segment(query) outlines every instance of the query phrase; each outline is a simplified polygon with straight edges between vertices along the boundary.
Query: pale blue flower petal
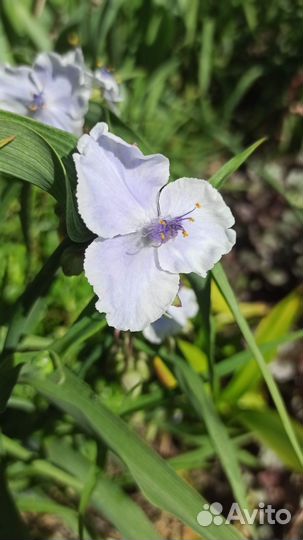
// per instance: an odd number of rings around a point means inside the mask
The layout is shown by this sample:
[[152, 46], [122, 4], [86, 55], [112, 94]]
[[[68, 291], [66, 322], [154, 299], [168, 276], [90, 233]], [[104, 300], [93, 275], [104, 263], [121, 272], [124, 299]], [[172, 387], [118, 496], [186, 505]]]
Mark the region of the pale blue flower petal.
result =
[[[84, 124], [84, 117], [87, 111], [91, 90], [84, 80], [84, 73], [81, 67], [71, 64], [66, 64], [66, 59], [55, 53], [41, 53], [37, 58], [33, 67], [34, 73], [41, 83], [43, 90], [45, 104], [46, 114], [43, 114], [43, 108], [36, 111], [35, 119], [43, 122], [48, 117], [47, 123], [65, 130], [80, 135]], [[58, 114], [60, 117], [60, 125], [58, 125]]]
[[32, 98], [33, 94], [39, 92], [39, 88], [33, 78], [32, 68], [23, 66], [15, 68], [10, 66], [0, 65], [0, 108], [18, 114], [24, 115], [28, 114], [28, 106], [29, 102]]
[[176, 335], [186, 328], [189, 319], [195, 316], [198, 312], [199, 307], [198, 305], [196, 296], [193, 290], [185, 286], [181, 286], [178, 295], [181, 301], [181, 306], [171, 306], [166, 310], [167, 315], [164, 315], [159, 319], [144, 329], [143, 332], [144, 337], [153, 343], [161, 343], [166, 337]]
[[172, 318], [164, 315], [159, 319], [151, 324], [144, 329], [143, 330], [143, 334], [145, 338], [151, 343], [158, 344], [165, 340], [167, 337], [176, 335], [182, 331], [182, 326], [178, 324], [179, 323]]
[[32, 68], [22, 66], [15, 68], [0, 65], [0, 107], [11, 112], [28, 116], [38, 121], [81, 135], [83, 126], [85, 114], [87, 110], [91, 89], [84, 79], [83, 70], [80, 66], [67, 63], [67, 59], [55, 53], [41, 53], [37, 58]]
[[157, 216], [159, 191], [167, 182], [169, 175], [169, 160], [160, 154], [144, 156], [137, 146], [128, 144], [118, 137], [108, 132], [107, 124], [98, 123], [88, 135], [83, 135], [80, 139], [78, 145], [79, 154], [73, 154], [78, 178], [77, 195], [79, 211], [88, 228], [97, 235], [106, 238], [137, 231]]
[[140, 331], [161, 316], [172, 303], [178, 291], [179, 283], [179, 276], [160, 270], [157, 259], [157, 249], [140, 246], [140, 238], [136, 233], [125, 236], [118, 236], [112, 239], [103, 240], [99, 238], [93, 241], [86, 250], [84, 268], [87, 277], [99, 299], [95, 307], [101, 312], [105, 312], [108, 324], [122, 330]]
[[183, 178], [169, 184], [162, 190], [159, 203], [161, 216], [173, 218], [187, 214], [187, 218], [182, 221], [183, 231], [170, 240], [162, 244], [159, 248], [159, 260], [161, 268], [170, 272], [183, 273], [194, 272], [204, 277], [211, 268], [219, 261], [222, 256], [230, 251], [235, 242], [235, 231], [229, 228], [234, 224], [234, 219], [230, 210], [225, 203], [220, 193], [207, 182], [199, 179]]
[[103, 67], [95, 70], [93, 74], [91, 74], [92, 82], [93, 86], [97, 87], [102, 89], [104, 99], [105, 99], [109, 107], [116, 113], [118, 113], [117, 104], [124, 100], [124, 93], [123, 86], [117, 82], [115, 75], [109, 70]]
[[181, 306], [170, 306], [167, 312], [182, 328], [187, 324], [188, 319], [195, 317], [198, 312], [199, 308], [196, 296], [194, 291], [190, 288], [182, 285], [180, 288], [178, 295], [181, 302]]

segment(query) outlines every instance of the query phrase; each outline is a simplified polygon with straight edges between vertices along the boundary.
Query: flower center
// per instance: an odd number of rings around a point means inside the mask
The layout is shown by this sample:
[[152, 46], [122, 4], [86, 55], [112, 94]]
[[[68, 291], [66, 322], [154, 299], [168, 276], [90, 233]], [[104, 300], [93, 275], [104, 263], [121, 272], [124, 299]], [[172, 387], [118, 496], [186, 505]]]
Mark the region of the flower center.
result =
[[196, 209], [201, 207], [201, 203], [196, 203], [194, 208], [188, 212], [180, 216], [173, 218], [160, 218], [154, 221], [143, 229], [143, 237], [147, 243], [152, 245], [158, 247], [170, 240], [175, 238], [180, 232], [184, 238], [188, 238], [189, 234], [184, 227], [184, 223], [187, 221], [193, 222], [195, 221], [193, 217], [189, 217]]
[[34, 92], [32, 101], [28, 106], [28, 108], [30, 112], [35, 112], [39, 110], [44, 107], [45, 103], [43, 93], [42, 91], [36, 94]]

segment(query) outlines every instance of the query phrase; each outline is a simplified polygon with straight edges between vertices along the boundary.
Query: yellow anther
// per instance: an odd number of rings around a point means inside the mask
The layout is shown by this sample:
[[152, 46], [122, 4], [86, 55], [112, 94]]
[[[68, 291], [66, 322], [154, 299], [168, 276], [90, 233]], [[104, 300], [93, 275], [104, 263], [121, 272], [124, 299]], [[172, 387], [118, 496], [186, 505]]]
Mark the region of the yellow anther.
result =
[[196, 203], [195, 204], [196, 209], [197, 208], [201, 208], [203, 206], [198, 202]]
[[29, 105], [28, 108], [31, 112], [36, 112], [38, 110], [38, 106], [35, 104], [31, 104], [33, 105]]
[[162, 241], [166, 240], [165, 239], [165, 234], [163, 232], [160, 234]]
[[80, 43], [80, 39], [78, 34], [74, 32], [72, 32], [68, 34], [68, 38], [67, 38], [69, 45], [71, 45], [73, 47], [77, 47]]
[[183, 230], [182, 233], [183, 237], [185, 238], [189, 236], [189, 233], [187, 231]]
[[188, 218], [189, 221], [193, 223], [194, 221], [195, 223], [195, 219], [190, 217], [191, 218]]
[[167, 225], [167, 221], [163, 219], [161, 219], [160, 222], [161, 225]]

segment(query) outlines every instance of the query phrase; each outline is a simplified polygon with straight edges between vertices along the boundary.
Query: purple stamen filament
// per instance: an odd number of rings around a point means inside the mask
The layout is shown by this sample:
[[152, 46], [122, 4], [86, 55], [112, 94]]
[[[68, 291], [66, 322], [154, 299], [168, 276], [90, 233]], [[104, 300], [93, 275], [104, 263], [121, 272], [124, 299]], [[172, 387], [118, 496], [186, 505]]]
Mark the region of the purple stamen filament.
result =
[[36, 94], [33, 94], [33, 99], [28, 108], [31, 112], [35, 112], [43, 107], [45, 103], [44, 102], [43, 92], [40, 92]]
[[158, 222], [158, 220], [147, 226], [143, 231], [143, 236], [153, 245], [159, 247], [163, 244], [172, 239], [173, 239], [181, 232], [183, 237], [185, 238], [189, 236], [189, 233], [184, 229], [183, 223], [186, 221], [195, 222], [194, 218], [187, 216], [190, 214], [197, 208], [201, 207], [200, 203], [196, 203], [195, 207], [191, 210], [182, 215], [175, 218], [161, 218]]

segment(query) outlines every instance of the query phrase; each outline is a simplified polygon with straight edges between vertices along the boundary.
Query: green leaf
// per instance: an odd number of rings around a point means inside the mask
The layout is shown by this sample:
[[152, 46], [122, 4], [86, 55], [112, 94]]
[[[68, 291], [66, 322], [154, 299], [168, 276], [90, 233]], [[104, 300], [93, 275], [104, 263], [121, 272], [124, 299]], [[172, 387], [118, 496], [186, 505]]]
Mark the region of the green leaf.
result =
[[72, 154], [75, 149], [77, 139], [73, 135], [49, 126], [41, 124], [31, 119], [2, 111], [0, 111], [0, 137], [15, 136], [15, 141], [1, 149], [0, 156], [0, 172], [15, 178], [32, 184], [51, 194], [58, 202], [65, 214], [68, 235], [74, 242], [85, 242], [93, 236], [85, 226], [78, 212], [75, 197], [76, 175], [72, 158]]
[[212, 176], [209, 181], [215, 188], [220, 189], [224, 184], [228, 178], [230, 176], [241, 167], [241, 166], [256, 149], [267, 140], [265, 137], [260, 139], [250, 146], [248, 148], [231, 159]]
[[95, 445], [95, 453], [94, 457], [93, 462], [91, 462], [84, 476], [85, 480], [82, 492], [80, 498], [78, 510], [78, 525], [79, 539], [83, 540], [84, 526], [84, 522], [85, 514], [89, 506], [91, 498], [96, 486], [98, 474], [98, 469], [96, 464], [97, 454], [97, 448]]
[[[279, 339], [288, 332], [303, 312], [302, 286], [294, 291], [289, 295], [273, 307], [271, 311], [261, 320], [256, 329], [255, 334], [255, 339], [257, 344], [262, 344]], [[247, 363], [239, 373], [232, 380], [223, 392], [222, 399], [230, 401], [235, 401], [246, 391], [257, 385], [260, 379], [261, 375], [258, 365], [254, 359], [250, 357]], [[277, 347], [265, 353], [264, 357], [267, 363], [276, 357]]]
[[[285, 430], [281, 421], [277, 413], [269, 409], [263, 409], [260, 411], [242, 411], [237, 414], [237, 418], [253, 433], [260, 442], [274, 451], [284, 464], [293, 470], [302, 473], [302, 466], [296, 454], [285, 437]], [[302, 426], [292, 421], [292, 427], [303, 449], [303, 430]]]
[[75, 150], [77, 143], [77, 137], [72, 134], [39, 122], [30, 118], [5, 111], [0, 110], [0, 124], [1, 128], [4, 123], [10, 125], [12, 122], [16, 128], [16, 124], [21, 127], [30, 129], [39, 135], [56, 151], [60, 158], [64, 160], [69, 159], [70, 164], [72, 165], [71, 153]]
[[225, 298], [245, 339], [250, 350], [257, 362], [274, 403], [290, 442], [303, 468], [303, 457], [301, 449], [294, 431], [282, 397], [263, 356], [247, 323], [240, 310], [239, 305], [223, 269], [221, 265], [217, 264], [212, 271], [212, 274], [221, 292]]
[[224, 105], [224, 117], [229, 120], [232, 115], [234, 111], [245, 94], [253, 84], [263, 73], [263, 67], [256, 65], [249, 68], [241, 77], [230, 95], [226, 101]]
[[[64, 523], [74, 534], [76, 539], [78, 532], [77, 521], [77, 512], [74, 510], [57, 503], [48, 497], [37, 489], [32, 489], [26, 493], [15, 493], [14, 497], [19, 510], [23, 512], [30, 512], [53, 515], [62, 519]], [[83, 537], [85, 540], [89, 540], [91, 537], [85, 527]]]
[[37, 48], [43, 51], [47, 51], [52, 49], [52, 45], [48, 33], [38, 19], [32, 16], [29, 6], [27, 6], [22, 2], [12, 2], [9, 0], [3, 0], [3, 7], [9, 20], [13, 27], [17, 35], [27, 36], [34, 44]]
[[[91, 504], [107, 518], [121, 533], [126, 538], [133, 540], [145, 538], [152, 540], [159, 540], [160, 536], [155, 530], [152, 525], [139, 506], [129, 497], [124, 492], [113, 480], [109, 479], [99, 470], [98, 478], [96, 478], [96, 484], [91, 496]], [[52, 463], [60, 467], [82, 481], [86, 478], [91, 466], [89, 459], [74, 450], [70, 446], [53, 437], [46, 440], [45, 446], [48, 458]]]
[[63, 357], [71, 351], [71, 350], [76, 348], [97, 332], [101, 332], [107, 325], [104, 315], [96, 311], [95, 307], [96, 299], [93, 298], [79, 316], [76, 322], [70, 327], [62, 338], [56, 340], [50, 345], [49, 349], [55, 352]]
[[[205, 354], [207, 360], [210, 379], [213, 387], [216, 387], [214, 364], [214, 341], [215, 335], [212, 322], [211, 313], [211, 278], [209, 274], [206, 278], [201, 278], [195, 274], [189, 274], [189, 280], [196, 294], [200, 310], [199, 311], [199, 317], [201, 321], [198, 340], [201, 348]], [[189, 357], [185, 356], [189, 361]]]
[[30, 537], [28, 532], [15, 504], [7, 484], [3, 469], [1, 467], [0, 472], [0, 538], [4, 540], [29, 540]]
[[[251, 354], [249, 350], [247, 351], [242, 351], [222, 361], [216, 365], [216, 369], [218, 376], [224, 377], [233, 373], [233, 372], [238, 370], [251, 359]], [[290, 343], [303, 338], [303, 330], [299, 330], [282, 336], [276, 340], [267, 342], [259, 345], [260, 350], [263, 354], [266, 359], [267, 354], [277, 350], [278, 347], [284, 344]]]
[[4, 411], [13, 389], [18, 379], [19, 373], [22, 365], [14, 365], [10, 358], [0, 364], [0, 413]]
[[13, 136], [14, 140], [8, 145], [2, 148], [0, 154], [0, 171], [13, 177], [33, 184], [50, 193], [58, 200], [65, 201], [64, 184], [64, 175], [56, 155], [48, 143], [33, 129], [27, 126], [20, 125], [13, 120], [1, 119], [2, 113], [0, 113], [0, 138]]
[[177, 341], [179, 349], [180, 349], [184, 357], [195, 371], [198, 373], [207, 373], [208, 369], [208, 362], [207, 357], [201, 349], [195, 345], [182, 339], [178, 339]]
[[14, 311], [12, 317], [9, 321], [9, 326], [4, 347], [3, 355], [13, 352], [21, 337], [28, 332], [31, 326], [37, 310], [43, 301], [44, 297], [48, 292], [53, 282], [56, 273], [60, 265], [61, 257], [68, 242], [65, 240], [59, 245], [33, 280], [15, 304]]
[[[197, 492], [177, 475], [171, 467], [167, 464], [133, 432], [129, 428], [123, 421], [104, 406], [92, 393], [89, 388], [80, 381], [65, 368], [63, 378], [61, 370], [55, 373], [50, 378], [40, 378], [36, 371], [24, 373], [24, 382], [30, 384], [58, 407], [72, 416], [86, 429], [94, 432], [96, 436], [102, 440], [125, 462], [141, 489], [153, 504], [175, 515], [190, 527], [202, 535], [201, 529], [197, 522], [196, 517], [206, 501]], [[240, 539], [241, 535], [231, 526], [224, 524], [219, 528], [212, 524], [207, 528], [203, 528], [203, 536], [207, 539], [217, 539], [219, 533], [222, 540]]]
[[243, 478], [233, 445], [223, 422], [218, 414], [213, 401], [205, 385], [197, 373], [186, 363], [174, 355], [172, 359], [174, 363], [176, 376], [185, 394], [202, 420], [205, 422], [208, 432], [226, 475], [229, 480], [231, 486], [235, 497], [237, 501], [242, 508], [249, 508], [246, 496], [246, 491]]
[[15, 140], [15, 136], [10, 136], [5, 138], [1, 140], [0, 141], [0, 149], [1, 149]]
[[199, 85], [201, 92], [203, 96], [206, 94], [210, 84], [211, 78], [212, 59], [213, 53], [213, 46], [215, 27], [215, 19], [206, 18], [203, 20], [202, 39], [201, 50], [200, 54], [199, 65]]

